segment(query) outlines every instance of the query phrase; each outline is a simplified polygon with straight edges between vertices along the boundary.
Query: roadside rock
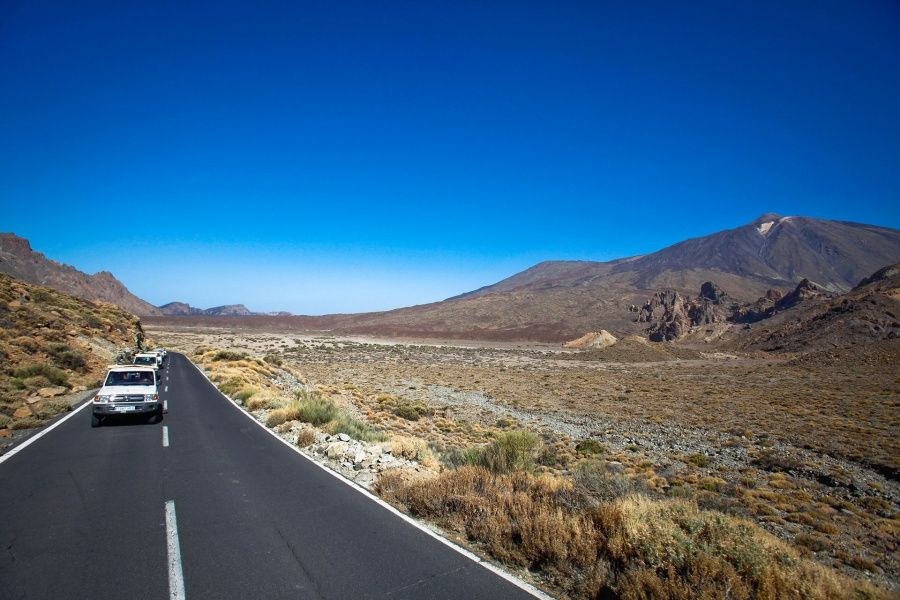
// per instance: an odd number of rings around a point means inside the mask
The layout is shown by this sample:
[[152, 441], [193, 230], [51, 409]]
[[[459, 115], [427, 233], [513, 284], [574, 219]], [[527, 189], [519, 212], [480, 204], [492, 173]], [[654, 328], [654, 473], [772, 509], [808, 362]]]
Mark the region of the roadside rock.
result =
[[63, 395], [67, 393], [67, 388], [62, 386], [54, 386], [41, 388], [37, 392], [41, 397], [48, 398]]

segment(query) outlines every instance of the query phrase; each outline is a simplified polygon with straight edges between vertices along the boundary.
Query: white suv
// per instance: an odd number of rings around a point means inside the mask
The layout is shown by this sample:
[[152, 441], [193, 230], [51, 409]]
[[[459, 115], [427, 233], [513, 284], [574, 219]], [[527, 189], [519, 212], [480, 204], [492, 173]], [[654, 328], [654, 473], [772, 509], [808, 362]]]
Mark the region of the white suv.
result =
[[133, 365], [146, 366], [150, 366], [155, 369], [158, 376], [162, 361], [161, 357], [156, 352], [143, 352], [135, 355], [132, 360]]
[[126, 414], [140, 414], [148, 416], [148, 422], [157, 423], [162, 420], [163, 406], [158, 395], [156, 372], [153, 366], [117, 365], [109, 369], [104, 384], [95, 396], [92, 403], [92, 427], [99, 427], [104, 420], [112, 416]]

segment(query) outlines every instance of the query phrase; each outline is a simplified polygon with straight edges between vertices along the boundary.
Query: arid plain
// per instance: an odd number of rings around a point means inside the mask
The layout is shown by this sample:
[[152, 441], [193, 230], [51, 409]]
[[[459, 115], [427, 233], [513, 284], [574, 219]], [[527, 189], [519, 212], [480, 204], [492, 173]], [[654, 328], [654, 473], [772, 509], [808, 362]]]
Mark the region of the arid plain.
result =
[[156, 341], [191, 356], [204, 349], [239, 351], [253, 357], [277, 357], [318, 391], [377, 431], [425, 440], [439, 463], [450, 465], [469, 447], [485, 444], [504, 431], [525, 430], [539, 434], [543, 443], [536, 470], [566, 476], [584, 475], [587, 466], [615, 476], [621, 486], [657, 497], [692, 498], [697, 505], [752, 520], [807, 556], [858, 579], [869, 579], [896, 590], [900, 567], [897, 556], [900, 449], [900, 372], [900, 342], [893, 340], [853, 348], [796, 355], [712, 351], [628, 338], [603, 351], [570, 351], [553, 344], [472, 343], [321, 336], [251, 330], [150, 325], [147, 333]]

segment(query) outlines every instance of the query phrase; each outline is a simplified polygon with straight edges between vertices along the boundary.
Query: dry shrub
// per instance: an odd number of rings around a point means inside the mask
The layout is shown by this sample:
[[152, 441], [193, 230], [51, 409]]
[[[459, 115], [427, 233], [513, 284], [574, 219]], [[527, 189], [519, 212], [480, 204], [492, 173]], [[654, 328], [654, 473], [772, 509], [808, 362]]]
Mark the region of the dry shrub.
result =
[[491, 443], [483, 447], [466, 449], [461, 456], [461, 461], [465, 464], [480, 466], [493, 473], [511, 473], [518, 470], [527, 471], [533, 468], [536, 460], [542, 449], [542, 442], [539, 436], [531, 432], [520, 430], [499, 433]]
[[256, 410], [272, 408], [275, 404], [276, 400], [266, 393], [258, 393], [253, 395], [245, 401], [245, 407], [249, 410]]
[[398, 435], [392, 437], [390, 441], [391, 446], [391, 450], [394, 456], [416, 461], [428, 466], [436, 466], [437, 462], [433, 454], [425, 441], [419, 438]]
[[295, 402], [283, 407], [272, 410], [266, 417], [266, 421], [265, 422], [268, 427], [272, 428], [291, 420], [299, 420], [299, 404]]
[[496, 475], [481, 467], [468, 466], [447, 472], [433, 479], [406, 483], [398, 478], [382, 477], [375, 489], [387, 499], [405, 505], [412, 514], [433, 520], [443, 527], [465, 534], [497, 559], [517, 567], [537, 571], [570, 597], [590, 598], [606, 594], [627, 598], [824, 598], [879, 597], [879, 592], [867, 584], [855, 582], [801, 556], [798, 552], [750, 522], [713, 511], [699, 509], [694, 502], [678, 499], [654, 500], [638, 494], [599, 503], [581, 495], [573, 482], [554, 476], [537, 477], [520, 471], [505, 475]]
[[297, 445], [302, 448], [307, 447], [313, 444], [316, 440], [316, 431], [310, 427], [306, 427], [298, 433]]

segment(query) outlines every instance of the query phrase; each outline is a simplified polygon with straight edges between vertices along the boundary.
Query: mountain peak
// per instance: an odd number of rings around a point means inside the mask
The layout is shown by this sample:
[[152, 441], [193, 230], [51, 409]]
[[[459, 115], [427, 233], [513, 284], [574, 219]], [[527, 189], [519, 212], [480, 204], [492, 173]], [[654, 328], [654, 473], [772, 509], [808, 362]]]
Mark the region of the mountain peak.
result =
[[749, 224], [757, 227], [764, 224], [774, 222], [784, 218], [783, 216], [776, 213], [765, 213]]

